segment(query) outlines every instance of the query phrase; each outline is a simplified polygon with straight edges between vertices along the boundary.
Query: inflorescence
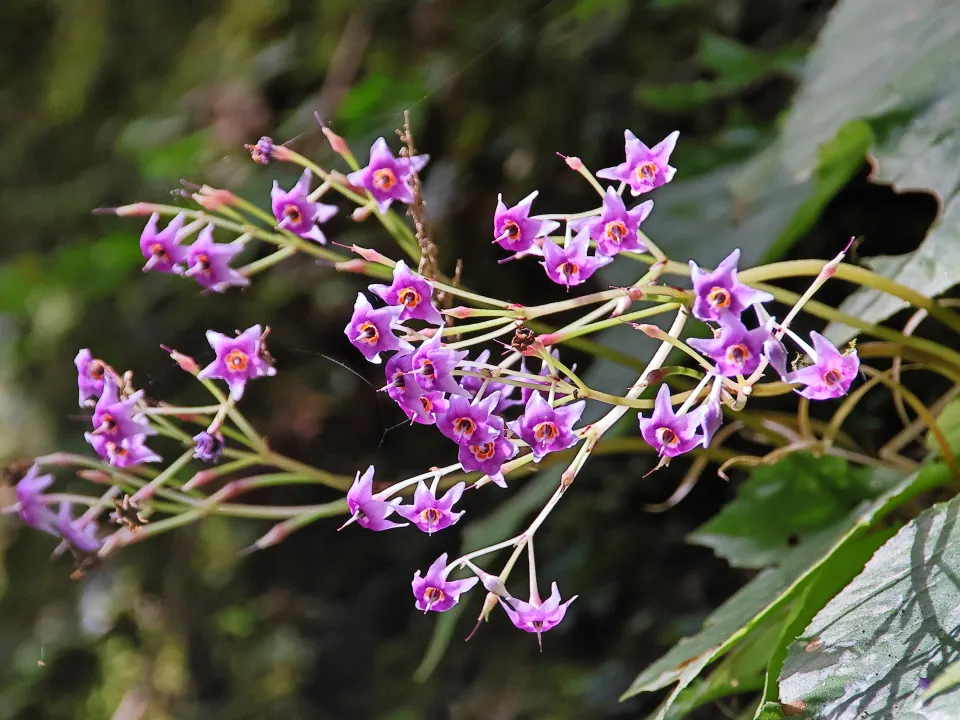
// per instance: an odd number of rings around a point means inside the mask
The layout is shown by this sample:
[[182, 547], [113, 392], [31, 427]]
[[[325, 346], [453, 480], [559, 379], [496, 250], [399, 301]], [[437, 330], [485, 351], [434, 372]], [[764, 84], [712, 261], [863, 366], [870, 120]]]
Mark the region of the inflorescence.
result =
[[[298, 182], [288, 191], [274, 181], [269, 213], [225, 190], [199, 186], [191, 195], [201, 210], [141, 203], [114, 210], [119, 215], [150, 216], [139, 240], [147, 271], [189, 276], [210, 292], [248, 286], [252, 276], [296, 253], [314, 255], [341, 271], [366, 273], [380, 280], [358, 294], [344, 334], [366, 360], [383, 365], [383, 391], [413, 424], [432, 425], [456, 446], [456, 462], [375, 490], [373, 465], [347, 482], [273, 453], [236, 408], [249, 380], [277, 373], [259, 324], [233, 336], [208, 331], [207, 338], [216, 358], [202, 369], [193, 359], [169, 350], [177, 364], [204, 384], [215, 400], [211, 406], [181, 408], [151, 401], [133, 386], [133, 373], [120, 374], [85, 348], [76, 357], [80, 406], [92, 409], [91, 430], [84, 435], [102, 462], [60, 453], [38, 459], [16, 486], [16, 511], [28, 526], [55, 536], [84, 563], [153, 533], [197, 519], [210, 511], [283, 520], [254, 547], [267, 547], [308, 522], [345, 510], [351, 523], [376, 532], [412, 526], [431, 535], [459, 522], [467, 491], [491, 484], [507, 489], [510, 473], [560, 454], [572, 458], [554, 495], [522, 533], [449, 561], [445, 552], [411, 583], [417, 610], [445, 612], [478, 583], [488, 592], [479, 620], [485, 620], [498, 604], [516, 627], [539, 636], [560, 622], [574, 597], [563, 602], [555, 582], [546, 600], [539, 593], [533, 547], [534, 536], [608, 430], [629, 411], [638, 412], [638, 433], [660, 459], [657, 468], [686, 453], [710, 447], [727, 414], [741, 412], [762, 379], [813, 401], [846, 395], [860, 368], [856, 350], [842, 351], [814, 332], [809, 343], [790, 329], [791, 321], [820, 285], [835, 273], [844, 253], [824, 265], [813, 284], [779, 323], [766, 308], [775, 297], [738, 279], [739, 249], [710, 272], [689, 261], [692, 291], [658, 283], [661, 274], [679, 270], [640, 228], [655, 208], [650, 198], [628, 208], [628, 198], [647, 194], [670, 182], [677, 171], [668, 163], [679, 136], [676, 131], [651, 149], [626, 130], [624, 162], [592, 174], [577, 157], [564, 159], [598, 191], [600, 206], [580, 213], [533, 215], [536, 191], [510, 206], [500, 196], [493, 214], [492, 242], [508, 254], [499, 262], [536, 258], [550, 280], [570, 291], [622, 255], [650, 265], [634, 284], [531, 307], [484, 297], [422, 269], [437, 264], [419, 253], [431, 245], [422, 234], [419, 176], [429, 156], [415, 154], [411, 137], [397, 158], [382, 137], [373, 144], [366, 167], [360, 167], [341, 138], [324, 128], [333, 148], [352, 168], [348, 175], [327, 171], [267, 137], [249, 148], [256, 163], [291, 162], [304, 166]], [[636, 381], [622, 398], [592, 390], [562, 359], [559, 347], [567, 340], [626, 322], [661, 343]], [[345, 502], [287, 509], [286, 513], [231, 502], [240, 492], [286, 481], [269, 474], [229, 482], [210, 496], [199, 490], [203, 484], [253, 465], [268, 465], [345, 491]], [[339, 209], [319, 199], [333, 189], [355, 204], [355, 221], [374, 214], [418, 267], [352, 245], [353, 259], [329, 248], [322, 227]], [[111, 486], [101, 499], [48, 492], [54, 477], [40, 472], [50, 466], [81, 466], [80, 476]], [[665, 362], [675, 348], [694, 360], [696, 387], [674, 396], [666, 381]], [[184, 454], [159, 473], [146, 468], [163, 460], [146, 442], [160, 434], [186, 446]], [[529, 557], [529, 600], [514, 598], [505, 584], [524, 549]], [[551, 333], [530, 329], [542, 317], [579, 308], [589, 311], [579, 320]], [[273, 254], [239, 268], [233, 265], [253, 239], [278, 246]], [[474, 562], [506, 548], [513, 552], [498, 574], [485, 571]], [[181, 483], [176, 476], [193, 459], [213, 463], [228, 461]], [[682, 339], [690, 315], [705, 325], [712, 338]], [[588, 402], [611, 406], [596, 423], [580, 422]], [[99, 515], [112, 504], [117, 528], [108, 533], [98, 523]], [[414, 233], [391, 207], [408, 204], [417, 229]], [[675, 316], [668, 328], [636, 322], [660, 314]], [[786, 342], [794, 343], [801, 353], [791, 368]], [[231, 242], [215, 242], [214, 231], [231, 233]], [[225, 381], [229, 393], [222, 392], [211, 380]], [[654, 401], [640, 397], [657, 386]], [[468, 578], [450, 579], [458, 571], [470, 571]], [[469, 303], [450, 308], [453, 296]], [[75, 504], [89, 506], [75, 519]], [[198, 434], [179, 427], [199, 424]], [[156, 512], [166, 518], [146, 525]], [[506, 348], [498, 361], [490, 351]], [[172, 217], [161, 231], [160, 216]]]

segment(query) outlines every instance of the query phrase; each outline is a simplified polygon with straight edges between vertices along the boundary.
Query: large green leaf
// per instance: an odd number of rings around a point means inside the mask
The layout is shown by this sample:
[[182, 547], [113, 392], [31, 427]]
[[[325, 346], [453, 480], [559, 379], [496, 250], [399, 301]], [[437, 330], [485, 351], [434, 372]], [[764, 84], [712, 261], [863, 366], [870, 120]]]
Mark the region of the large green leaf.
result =
[[960, 13], [954, 0], [843, 0], [836, 5], [808, 58], [801, 87], [784, 121], [782, 133], [782, 157], [791, 174], [799, 178], [808, 178], [816, 166], [819, 146], [833, 138], [848, 120], [877, 118], [920, 105], [943, 94], [944, 88], [954, 83], [960, 56]]
[[792, 547], [816, 534], [831, 531], [831, 526], [844, 521], [851, 510], [864, 500], [878, 495], [890, 480], [882, 473], [869, 473], [852, 469], [844, 459], [828, 456], [816, 458], [808, 454], [796, 453], [771, 466], [760, 466], [753, 471], [749, 479], [739, 487], [737, 497], [718, 514], [688, 537], [690, 542], [712, 548], [717, 555], [736, 567], [761, 568], [777, 563]]
[[824, 608], [791, 647], [780, 680], [780, 700], [806, 703], [806, 717], [842, 720], [868, 717], [919, 720], [953, 720], [960, 716], [960, 691], [952, 686], [935, 696], [924, 699], [925, 681], [935, 677], [960, 657], [960, 642], [956, 638], [960, 625], [960, 498], [930, 509], [906, 526], [868, 562], [863, 572]]
[[807, 580], [827, 564], [831, 557], [855, 540], [891, 511], [919, 493], [947, 482], [949, 475], [945, 465], [933, 464], [903, 480], [875, 500], [850, 514], [847, 521], [830, 534], [821, 534], [794, 548], [778, 567], [764, 571], [721, 606], [707, 619], [701, 632], [682, 641], [638, 676], [620, 699], [625, 699], [642, 692], [654, 691], [676, 683], [675, 688], [655, 717], [661, 720], [681, 691], [693, 681], [707, 665], [726, 653], [767, 617], [799, 594]]

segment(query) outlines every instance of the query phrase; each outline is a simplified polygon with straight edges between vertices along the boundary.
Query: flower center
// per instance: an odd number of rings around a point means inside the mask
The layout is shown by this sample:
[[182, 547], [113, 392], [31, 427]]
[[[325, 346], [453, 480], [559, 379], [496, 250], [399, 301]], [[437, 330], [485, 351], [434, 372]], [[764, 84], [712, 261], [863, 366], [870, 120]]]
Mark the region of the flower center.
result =
[[620, 221], [614, 221], [606, 224], [605, 229], [605, 234], [612, 242], [619, 244], [626, 236], [628, 231], [624, 223]]
[[731, 296], [728, 290], [722, 287], [714, 286], [710, 291], [707, 297], [709, 303], [713, 308], [722, 309], [729, 307], [731, 300]]
[[298, 205], [291, 204], [286, 206], [283, 212], [283, 216], [295, 224], [299, 224], [302, 220], [302, 215]]
[[534, 429], [534, 434], [537, 440], [541, 442], [550, 442], [558, 436], [559, 432], [555, 424], [551, 422], [544, 422], [536, 425]]
[[108, 456], [112, 458], [117, 457], [123, 457], [127, 454], [127, 450], [117, 443], [111, 442], [106, 443], [106, 448]]
[[88, 375], [95, 380], [100, 380], [105, 375], [105, 366], [100, 360], [94, 360], [88, 366]]
[[211, 270], [211, 266], [209, 258], [206, 254], [199, 254], [196, 259], [195, 265], [199, 266], [201, 273], [209, 274]]
[[379, 332], [375, 325], [369, 322], [366, 322], [360, 325], [357, 340], [374, 346], [379, 340]]
[[833, 368], [824, 373], [823, 378], [824, 383], [830, 386], [832, 386], [840, 383], [842, 379], [842, 375], [840, 371], [835, 368]]
[[234, 349], [226, 356], [225, 361], [227, 368], [230, 372], [243, 372], [247, 367], [249, 358], [247, 354], [238, 349]]
[[392, 386], [399, 389], [405, 389], [405, 382], [404, 373], [401, 371], [397, 371], [394, 376]]
[[164, 246], [160, 243], [156, 243], [151, 246], [151, 254], [155, 257], [161, 260], [166, 259], [168, 254]]
[[440, 602], [445, 599], [445, 594], [441, 589], [434, 587], [427, 587], [424, 591], [424, 598], [432, 605]]
[[116, 422], [112, 415], [108, 413], [104, 413], [101, 418], [100, 428], [106, 431], [110, 431], [116, 428]]
[[739, 366], [743, 366], [746, 360], [750, 358], [752, 354], [744, 344], [736, 344], [729, 347], [726, 354], [728, 361]]
[[506, 235], [511, 242], [515, 242], [520, 238], [521, 234], [520, 228], [518, 224], [512, 220], [508, 220], [503, 226], [503, 230], [500, 236]]
[[649, 181], [654, 179], [658, 171], [658, 166], [654, 163], [650, 161], [641, 164], [637, 167], [636, 172], [637, 177], [641, 180]]
[[679, 438], [675, 432], [671, 428], [665, 427], [659, 427], [656, 432], [656, 438], [661, 445], [672, 447], [677, 445], [679, 442]]
[[434, 507], [429, 507], [421, 512], [421, 518], [426, 524], [433, 525], [437, 523], [442, 519], [442, 515], [441, 511]]
[[429, 398], [425, 396], [420, 396], [419, 400], [425, 412], [429, 413], [432, 412], [432, 408], [433, 404]]
[[454, 431], [460, 436], [468, 436], [472, 435], [477, 426], [472, 419], [468, 417], [459, 417], [454, 422]]
[[494, 455], [495, 447], [493, 442], [487, 442], [479, 445], [470, 446], [470, 450], [478, 460], [483, 461], [490, 459]]
[[388, 191], [398, 182], [395, 174], [390, 168], [383, 168], [374, 172], [374, 176], [373, 183], [376, 188], [383, 191]]
[[573, 263], [569, 262], [563, 262], [558, 268], [558, 273], [563, 277], [570, 277], [579, 274], [579, 266]]
[[435, 378], [435, 372], [433, 364], [429, 359], [424, 359], [421, 364], [421, 370], [422, 374], [429, 378]]
[[408, 287], [400, 290], [398, 294], [398, 300], [401, 304], [410, 309], [413, 309], [420, 304], [422, 298], [418, 292], [413, 287]]
[[535, 620], [531, 622], [531, 625], [536, 632], [541, 632], [545, 621], [539, 620]]

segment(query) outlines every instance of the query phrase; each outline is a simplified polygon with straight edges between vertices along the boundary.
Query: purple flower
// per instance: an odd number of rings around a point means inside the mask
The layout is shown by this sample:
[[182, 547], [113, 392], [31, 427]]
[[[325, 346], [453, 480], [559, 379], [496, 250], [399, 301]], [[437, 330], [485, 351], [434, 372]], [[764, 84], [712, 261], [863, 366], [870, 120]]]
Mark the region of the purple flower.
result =
[[102, 360], [94, 359], [89, 349], [81, 349], [75, 358], [75, 365], [78, 373], [79, 405], [83, 407], [92, 404], [88, 402], [91, 398], [100, 396], [103, 392], [107, 366]]
[[494, 217], [493, 234], [496, 242], [504, 249], [517, 254], [540, 254], [540, 249], [535, 240], [548, 235], [560, 226], [557, 221], [531, 219], [529, 216], [532, 204], [539, 192], [535, 191], [511, 208], [502, 201], [502, 195], [498, 195], [498, 202]]
[[451, 373], [467, 355], [467, 351], [454, 351], [441, 345], [441, 326], [432, 337], [421, 344], [413, 356], [412, 365], [419, 384], [424, 390], [446, 392], [456, 395], [465, 396], [469, 394], [461, 387]]
[[211, 330], [206, 332], [206, 338], [216, 354], [216, 359], [197, 374], [198, 379], [221, 379], [227, 382], [233, 400], [239, 400], [243, 395], [247, 381], [254, 378], [276, 375], [276, 370], [272, 365], [272, 361], [263, 344], [263, 332], [259, 324], [247, 329], [235, 337], [230, 337]]
[[480, 580], [476, 577], [455, 581], [447, 581], [445, 569], [447, 561], [447, 554], [443, 553], [429, 568], [425, 576], [421, 578], [419, 569], [415, 574], [412, 583], [413, 594], [416, 600], [416, 609], [424, 611], [444, 612], [458, 603], [461, 594], [471, 589]]
[[495, 438], [479, 444], [467, 445], [461, 445], [459, 449], [458, 458], [464, 470], [468, 472], [477, 471], [484, 473], [498, 486], [505, 488], [506, 483], [501, 470], [502, 464], [517, 455], [518, 447], [502, 434]]
[[19, 515], [25, 524], [34, 529], [56, 535], [56, 516], [47, 506], [42, 496], [43, 492], [53, 484], [54, 480], [51, 474], [39, 475], [39, 466], [33, 465], [15, 487]]
[[215, 292], [222, 292], [232, 286], [240, 287], [249, 285], [249, 279], [228, 265], [243, 249], [244, 243], [239, 241], [223, 244], [215, 243], [213, 237], [213, 224], [200, 231], [196, 240], [189, 248], [187, 259], [188, 269], [182, 274], [193, 278], [202, 286]]
[[385, 519], [396, 509], [396, 505], [372, 498], [374, 468], [371, 464], [362, 476], [358, 472], [354, 483], [347, 493], [346, 498], [351, 515], [357, 517], [357, 523], [362, 527], [374, 531], [381, 531], [403, 526], [407, 523], [397, 523]]
[[56, 530], [71, 547], [82, 554], [88, 554], [95, 553], [103, 543], [96, 535], [97, 529], [96, 523], [92, 521], [85, 521], [81, 519], [74, 520], [71, 513], [71, 506], [67, 503], [61, 503], [59, 513], [56, 520]]
[[704, 272], [692, 259], [690, 263], [691, 277], [694, 287], [695, 296], [693, 308], [693, 313], [696, 318], [706, 321], [710, 320], [719, 321], [724, 311], [738, 316], [747, 308], [756, 303], [763, 303], [773, 300], [773, 296], [768, 293], [750, 288], [737, 280], [737, 267], [740, 256], [740, 249], [735, 249], [717, 267], [713, 272]]
[[429, 155], [417, 155], [411, 158], [403, 157], [398, 158], [394, 157], [383, 137], [377, 139], [371, 148], [369, 164], [365, 167], [348, 175], [347, 179], [350, 184], [368, 190], [376, 202], [381, 213], [385, 213], [393, 201], [409, 204], [414, 201], [414, 195], [409, 182], [413, 174], [422, 170], [429, 160]]
[[412, 353], [408, 352], [395, 353], [387, 361], [385, 367], [385, 373], [387, 384], [383, 389], [400, 407], [410, 407], [424, 393], [416, 379], [416, 375], [412, 373]]
[[184, 224], [184, 214], [180, 213], [172, 219], [164, 230], [158, 232], [157, 228], [159, 217], [159, 213], [153, 213], [143, 231], [140, 240], [140, 246], [143, 256], [147, 261], [143, 268], [144, 272], [152, 270], [164, 273], [180, 274], [184, 269], [182, 263], [186, 260], [188, 248], [179, 244], [181, 238], [176, 237]]
[[542, 649], [541, 634], [551, 629], [561, 622], [568, 607], [578, 596], [574, 596], [562, 604], [557, 582], [551, 584], [551, 594], [546, 601], [541, 601], [539, 596], [536, 592], [532, 593], [529, 602], [520, 601], [515, 598], [503, 599], [499, 600], [511, 621], [516, 627], [529, 633], [536, 633]]
[[326, 238], [318, 226], [319, 223], [324, 223], [336, 214], [338, 210], [336, 206], [308, 200], [312, 175], [310, 169], [305, 169], [298, 181], [290, 191], [284, 191], [275, 180], [271, 193], [272, 211], [278, 222], [277, 228], [285, 229], [302, 238], [313, 240], [321, 244], [326, 244]]
[[393, 280], [391, 285], [371, 284], [368, 288], [391, 306], [400, 306], [402, 310], [399, 316], [399, 320], [418, 319], [437, 325], [443, 325], [443, 318], [431, 301], [432, 288], [429, 282], [423, 277], [412, 272], [402, 260], [397, 262], [393, 272]]
[[211, 433], [207, 431], [203, 431], [192, 438], [195, 444], [194, 451], [194, 458], [211, 463], [216, 463], [220, 458], [224, 448], [224, 438], [220, 432]]
[[748, 330], [735, 314], [725, 313], [721, 315], [719, 335], [712, 339], [691, 338], [687, 343], [693, 348], [709, 356], [717, 365], [717, 373], [729, 377], [740, 375], [748, 375], [758, 368], [761, 360], [765, 343], [770, 337], [770, 332], [764, 328]]
[[720, 392], [722, 388], [722, 382], [718, 377], [714, 382], [712, 389], [706, 400], [699, 408], [699, 427], [702, 432], [702, 447], [708, 448], [713, 437], [722, 424], [723, 418], [722, 405], [720, 397]]
[[451, 512], [453, 506], [460, 498], [465, 488], [465, 482], [460, 482], [450, 488], [442, 498], [436, 498], [433, 492], [420, 480], [415, 492], [413, 504], [396, 506], [396, 512], [417, 526], [420, 530], [429, 534], [446, 528], [456, 523], [463, 514], [463, 510], [458, 513]]
[[441, 415], [437, 416], [436, 424], [441, 433], [460, 445], [481, 444], [496, 437], [502, 433], [504, 424], [502, 419], [493, 414], [500, 398], [499, 393], [493, 393], [474, 405], [468, 398], [457, 396], [451, 398], [447, 410]]
[[122, 400], [118, 396], [118, 389], [114, 381], [105, 383], [101, 396], [96, 405], [92, 420], [94, 430], [92, 434], [117, 443], [127, 438], [139, 435], [153, 435], [157, 432], [143, 417], [134, 417], [138, 415], [137, 403], [143, 398], [143, 391], [139, 391]]
[[859, 360], [855, 350], [844, 354], [818, 332], [811, 332], [815, 354], [812, 358], [815, 364], [787, 374], [784, 380], [789, 383], [801, 384], [806, 386], [798, 393], [812, 400], [819, 400], [836, 398], [846, 394], [859, 371]]
[[673, 411], [670, 398], [670, 390], [666, 384], [662, 384], [657, 394], [654, 411], [649, 419], [639, 416], [639, 426], [643, 439], [656, 450], [659, 456], [671, 458], [687, 452], [700, 444], [702, 437], [696, 434], [700, 420], [696, 412], [678, 416]]
[[632, 195], [636, 196], [663, 185], [672, 179], [676, 170], [668, 164], [679, 135], [678, 131], [673, 132], [651, 149], [642, 142], [629, 130], [624, 130], [626, 161], [614, 167], [602, 169], [595, 174], [599, 178], [626, 182], [631, 188]]
[[412, 346], [393, 334], [393, 328], [398, 321], [401, 311], [401, 307], [387, 307], [375, 309], [362, 293], [358, 293], [351, 319], [345, 329], [345, 334], [352, 344], [357, 347], [368, 361], [375, 363], [381, 363], [380, 352], [405, 351], [412, 350]]
[[128, 467], [147, 462], [160, 462], [162, 458], [145, 445], [143, 435], [137, 435], [117, 440], [101, 435], [85, 433], [84, 437], [94, 450], [112, 466], [120, 468]]
[[572, 431], [573, 425], [579, 420], [585, 406], [585, 401], [581, 401], [557, 408], [552, 408], [540, 393], [533, 393], [525, 408], [525, 412], [519, 419], [508, 424], [511, 430], [531, 447], [536, 462], [540, 461], [546, 454], [566, 449], [574, 445], [578, 439]]
[[613, 261], [612, 257], [600, 255], [589, 257], [587, 253], [589, 248], [590, 236], [588, 229], [584, 228], [573, 237], [567, 241], [566, 247], [562, 248], [551, 241], [545, 241], [542, 250], [544, 259], [540, 264], [544, 267], [549, 278], [555, 283], [569, 287], [581, 284], [587, 280], [595, 271]]
[[597, 252], [606, 256], [614, 256], [623, 251], [640, 253], [647, 251], [647, 246], [640, 239], [638, 233], [639, 226], [649, 215], [653, 208], [653, 200], [647, 200], [628, 212], [622, 198], [613, 188], [608, 188], [604, 196], [601, 215], [597, 218], [589, 218], [571, 221], [571, 228], [576, 231], [586, 228], [591, 239], [597, 241]]

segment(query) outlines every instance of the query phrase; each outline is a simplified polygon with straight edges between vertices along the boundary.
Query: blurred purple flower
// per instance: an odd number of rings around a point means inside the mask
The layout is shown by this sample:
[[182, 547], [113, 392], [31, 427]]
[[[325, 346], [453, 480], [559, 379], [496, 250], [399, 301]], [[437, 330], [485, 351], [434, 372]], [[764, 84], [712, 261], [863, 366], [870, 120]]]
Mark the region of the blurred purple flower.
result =
[[177, 237], [183, 225], [185, 217], [182, 212], [172, 219], [164, 230], [158, 232], [157, 228], [159, 217], [159, 213], [153, 213], [143, 231], [140, 240], [140, 248], [143, 256], [147, 261], [143, 268], [144, 273], [151, 270], [159, 272], [177, 274], [183, 272], [184, 268], [182, 264], [187, 259], [188, 247], [179, 244], [181, 239]]
[[200, 232], [196, 240], [189, 248], [187, 259], [188, 268], [183, 274], [194, 279], [202, 286], [215, 292], [222, 292], [232, 286], [244, 287], [250, 284], [249, 279], [231, 267], [230, 262], [243, 250], [244, 244], [240, 240], [225, 244], [213, 242], [213, 225], [209, 225]]
[[59, 513], [56, 520], [56, 530], [71, 547], [82, 554], [93, 554], [101, 547], [102, 542], [97, 536], [97, 526], [95, 522], [80, 519], [74, 520], [71, 513], [71, 506], [67, 503], [61, 503]]
[[144, 435], [131, 436], [120, 440], [113, 440], [102, 435], [96, 435], [89, 433], [85, 433], [84, 437], [97, 453], [112, 466], [119, 468], [124, 468], [147, 462], [159, 462], [163, 459], [144, 444]]
[[15, 493], [18, 505], [18, 513], [25, 524], [34, 529], [56, 535], [56, 516], [47, 506], [43, 497], [43, 492], [53, 484], [54, 480], [53, 476], [49, 474], [39, 475], [39, 466], [33, 465], [15, 487]]
[[81, 349], [75, 358], [75, 364], [78, 375], [79, 401], [80, 407], [87, 407], [91, 398], [99, 398], [103, 391], [107, 367], [105, 363], [101, 360], [93, 358], [91, 351], [87, 349]]
[[298, 181], [288, 192], [279, 187], [278, 181], [274, 181], [271, 196], [272, 211], [278, 223], [277, 227], [285, 229], [302, 238], [312, 240], [324, 245], [328, 241], [318, 225], [327, 221], [339, 211], [336, 206], [308, 200], [312, 175], [310, 169], [305, 169]]
[[413, 357], [412, 364], [418, 382], [424, 390], [447, 392], [454, 395], [467, 396], [468, 394], [457, 382], [451, 373], [467, 355], [467, 351], [455, 351], [441, 345], [441, 326], [431, 338], [421, 343]]
[[102, 437], [107, 440], [119, 443], [124, 439], [139, 435], [153, 435], [158, 432], [138, 413], [137, 403], [143, 398], [143, 391], [136, 392], [124, 399], [119, 399], [116, 383], [111, 380], [104, 384], [103, 391], [95, 407], [92, 422], [94, 429], [92, 435], [96, 437]]
[[544, 267], [549, 278], [555, 283], [569, 287], [584, 283], [598, 269], [612, 262], [614, 258], [602, 255], [588, 256], [590, 237], [588, 229], [584, 228], [568, 241], [565, 247], [561, 247], [551, 241], [545, 241], [542, 249], [543, 259], [540, 264]]
[[405, 351], [412, 350], [412, 346], [395, 335], [393, 331], [401, 313], [401, 307], [387, 307], [375, 309], [362, 293], [358, 293], [351, 319], [344, 331], [347, 338], [364, 356], [369, 362], [381, 363], [380, 352]]
[[224, 440], [223, 435], [219, 432], [211, 433], [205, 430], [196, 435], [192, 438], [195, 444], [194, 451], [194, 458], [210, 463], [214, 463], [218, 462], [222, 454], [224, 447]]
[[393, 504], [373, 499], [372, 494], [374, 467], [372, 464], [362, 475], [358, 472], [354, 483], [347, 493], [346, 498], [351, 515], [357, 517], [357, 523], [362, 527], [374, 531], [381, 531], [403, 526], [407, 523], [397, 523], [386, 519], [397, 507]]
[[417, 155], [411, 158], [403, 157], [398, 158], [394, 157], [383, 137], [376, 140], [371, 148], [369, 164], [365, 167], [348, 175], [347, 180], [351, 185], [368, 190], [376, 202], [381, 213], [385, 213], [393, 201], [409, 204], [415, 200], [409, 182], [414, 172], [419, 173], [429, 160], [429, 155]]

